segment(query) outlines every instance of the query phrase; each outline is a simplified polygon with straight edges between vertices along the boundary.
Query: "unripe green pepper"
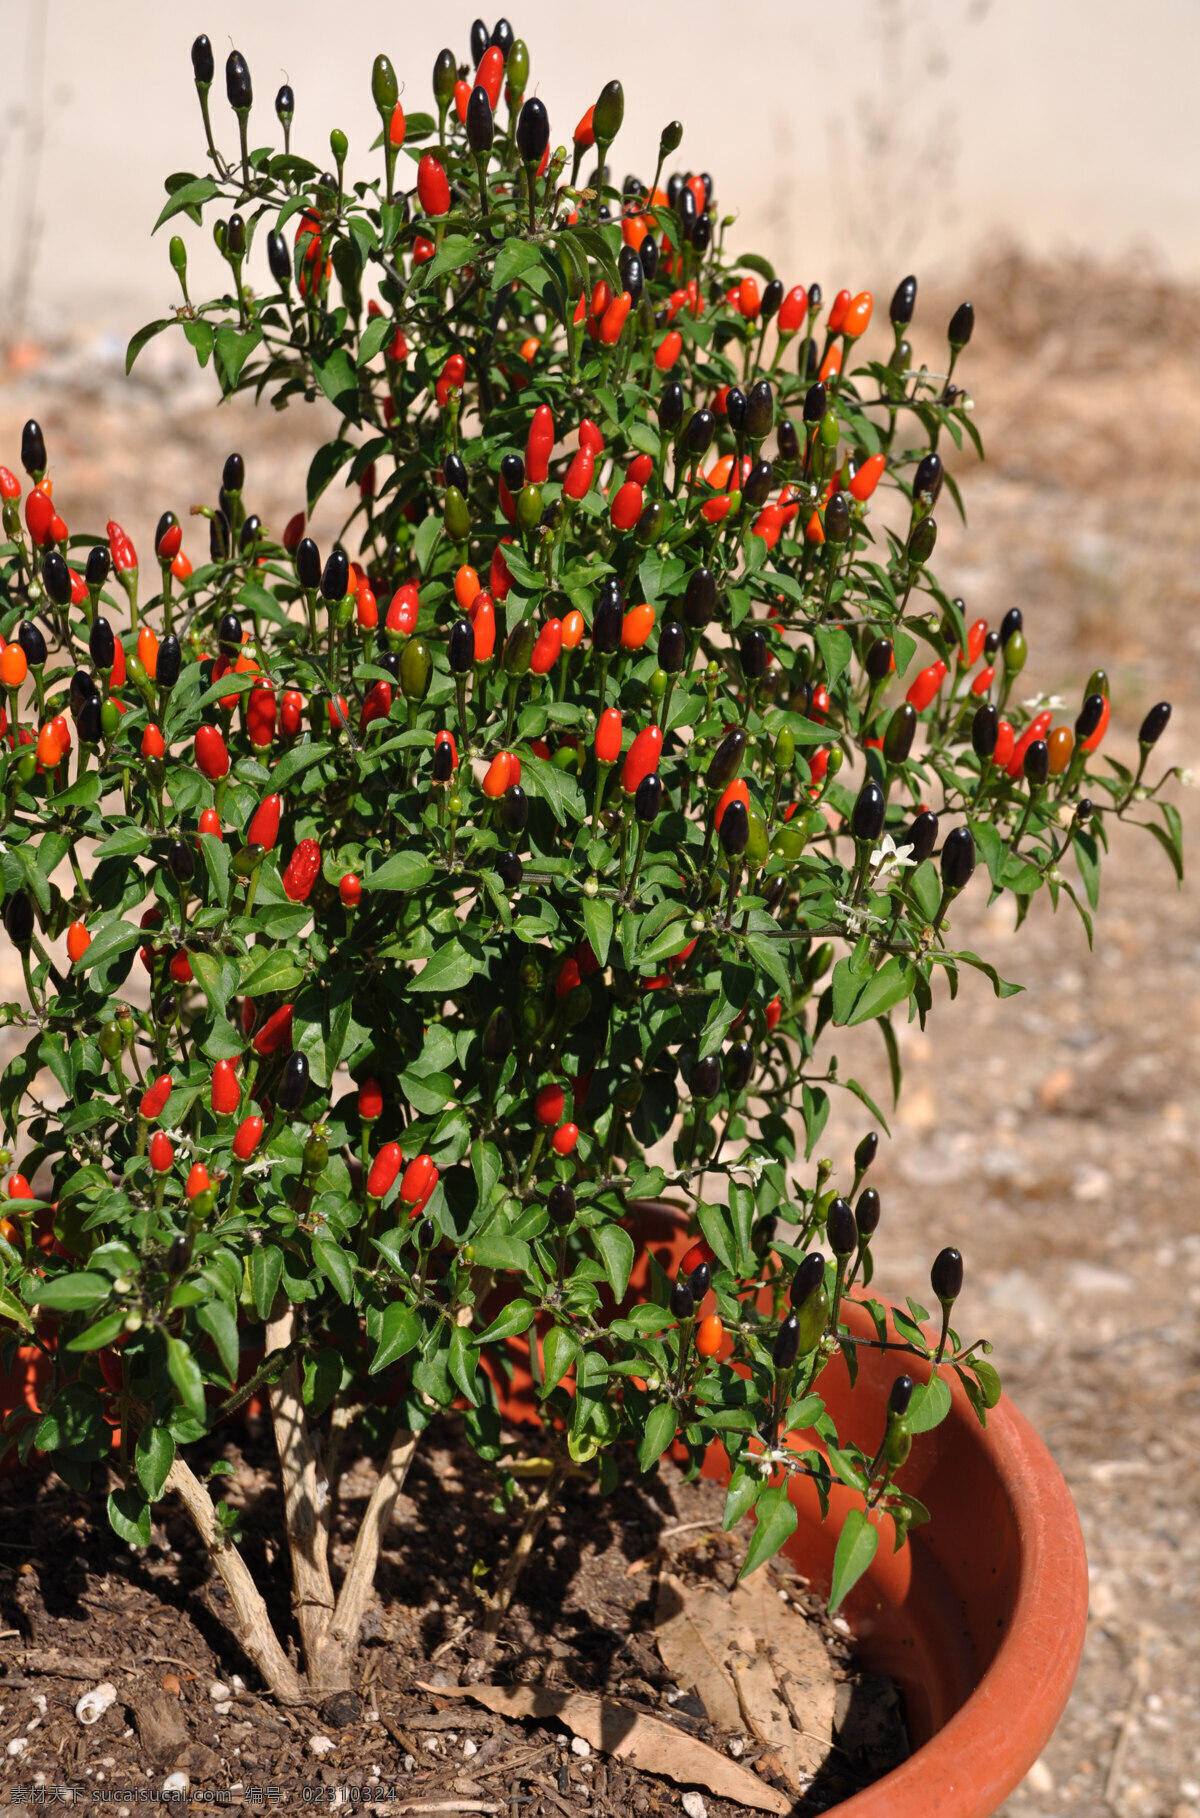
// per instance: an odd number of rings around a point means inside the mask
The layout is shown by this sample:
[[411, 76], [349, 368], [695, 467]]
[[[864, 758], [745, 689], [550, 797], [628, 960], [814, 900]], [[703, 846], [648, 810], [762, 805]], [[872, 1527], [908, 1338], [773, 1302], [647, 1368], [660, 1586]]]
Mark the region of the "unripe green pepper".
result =
[[216, 1202], [215, 1190], [210, 1187], [199, 1193], [191, 1203], [191, 1219], [198, 1223], [211, 1216], [215, 1208]]
[[825, 1331], [830, 1311], [830, 1301], [827, 1289], [823, 1282], [795, 1309], [800, 1328], [799, 1355], [807, 1355], [816, 1349]]
[[327, 1139], [314, 1130], [305, 1143], [302, 1162], [304, 1175], [312, 1177], [318, 1176], [324, 1169], [328, 1161], [329, 1147]]
[[668, 517], [667, 505], [662, 501], [654, 501], [644, 507], [634, 528], [635, 541], [642, 547], [647, 547], [660, 539], [666, 528]]
[[1027, 659], [1027, 643], [1023, 631], [1015, 631], [1003, 647], [1003, 662], [1006, 673], [1016, 676], [1024, 666]]
[[1104, 669], [1097, 669], [1090, 676], [1084, 692], [1084, 698], [1093, 694], [1102, 694], [1106, 700], [1110, 697], [1110, 685], [1107, 673]]
[[33, 780], [37, 769], [37, 759], [35, 750], [31, 748], [22, 752], [17, 761], [17, 774], [19, 781], [23, 784], [27, 784]]
[[649, 679], [648, 688], [650, 695], [656, 700], [661, 700], [665, 694], [669, 683], [669, 678], [666, 671], [657, 667], [652, 673]]
[[124, 1044], [119, 1028], [115, 1020], [102, 1025], [98, 1038], [98, 1042], [101, 1053], [106, 1060], [113, 1061], [121, 1054]]
[[386, 116], [385, 126], [389, 124], [392, 111], [395, 107], [399, 97], [398, 81], [390, 60], [384, 53], [375, 57], [372, 72], [372, 98], [378, 110]]
[[914, 706], [906, 700], [898, 705], [890, 717], [883, 741], [883, 755], [888, 764], [899, 765], [905, 762], [911, 751], [917, 727], [918, 717]]
[[795, 756], [795, 743], [794, 736], [790, 729], [785, 727], [780, 732], [775, 740], [773, 759], [775, 769], [782, 773], [787, 773], [793, 768]]
[[348, 152], [348, 140], [346, 134], [341, 129], [333, 128], [330, 134], [330, 145], [331, 153], [339, 170], [344, 165]]
[[608, 145], [617, 137], [623, 121], [624, 107], [623, 86], [618, 80], [607, 82], [593, 108], [593, 128], [595, 139]]
[[418, 703], [424, 700], [429, 691], [432, 679], [433, 663], [432, 654], [427, 643], [422, 638], [411, 638], [401, 653], [400, 668], [400, 681], [402, 692], [408, 701]]
[[749, 832], [744, 854], [745, 861], [750, 866], [758, 866], [766, 864], [769, 854], [767, 830], [765, 822], [757, 812], [751, 809], [748, 814]]
[[505, 672], [511, 677], [518, 677], [527, 673], [537, 636], [537, 626], [532, 617], [527, 617], [516, 625], [506, 640], [502, 659]]
[[912, 1436], [908, 1423], [904, 1420], [890, 1420], [888, 1426], [885, 1444], [885, 1451], [887, 1462], [892, 1469], [898, 1469], [906, 1463], [911, 1452]]
[[913, 528], [908, 541], [907, 553], [910, 563], [915, 566], [923, 566], [932, 554], [937, 540], [937, 528], [935, 520], [931, 517], [925, 517]]
[[104, 702], [101, 709], [101, 727], [106, 737], [110, 739], [115, 736], [120, 726], [122, 716], [119, 708], [114, 700], [107, 698]]
[[523, 40], [517, 38], [512, 45], [507, 57], [505, 67], [506, 80], [515, 100], [523, 95], [528, 82], [530, 63], [528, 47]]
[[772, 836], [771, 847], [772, 852], [790, 864], [797, 862], [803, 853], [807, 842], [806, 831], [802, 821], [797, 825], [798, 816], [794, 821], [783, 823], [776, 827]]
[[590, 1013], [592, 1005], [592, 991], [586, 983], [580, 983], [569, 992], [562, 1003], [563, 1020], [566, 1028], [572, 1028], [584, 1021]]
[[527, 484], [518, 494], [514, 502], [518, 524], [522, 530], [528, 533], [535, 529], [541, 521], [544, 507], [542, 490], [537, 484]]
[[462, 543], [466, 541], [470, 532], [470, 512], [462, 492], [456, 486], [449, 486], [446, 491], [443, 513], [443, 524], [447, 535], [453, 542]]

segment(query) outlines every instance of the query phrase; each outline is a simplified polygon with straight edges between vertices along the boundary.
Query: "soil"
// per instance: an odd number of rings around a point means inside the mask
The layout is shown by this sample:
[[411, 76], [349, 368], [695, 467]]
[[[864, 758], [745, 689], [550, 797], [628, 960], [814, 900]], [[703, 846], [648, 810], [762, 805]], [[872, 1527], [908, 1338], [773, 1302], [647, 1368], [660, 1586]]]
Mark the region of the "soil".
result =
[[[877, 1283], [882, 1293], [922, 1295], [934, 1252], [956, 1242], [968, 1264], [961, 1326], [991, 1336], [1004, 1384], [1049, 1443], [1077, 1499], [1091, 1560], [1092, 1618], [1076, 1692], [1045, 1755], [1003, 1809], [1004, 1818], [1200, 1818], [1200, 1545], [1196, 1517], [1200, 1477], [1200, 925], [1194, 881], [1179, 891], [1162, 852], [1136, 828], [1116, 827], [1105, 872], [1093, 955], [1068, 904], [1057, 921], [1040, 902], [1014, 939], [1011, 910], [970, 889], [950, 915], [955, 938], [992, 958], [1028, 993], [1001, 1003], [971, 974], [956, 1013], [901, 1031], [906, 1089], [873, 1177], [884, 1198]], [[1135, 268], [1033, 263], [1011, 253], [978, 270], [959, 295], [920, 299], [914, 345], [932, 367], [942, 358], [941, 325], [962, 293], [974, 297], [980, 326], [958, 370], [975, 395], [989, 463], [952, 459], [972, 519], [967, 533], [940, 507], [939, 577], [994, 624], [1012, 603], [1023, 607], [1030, 646], [1026, 693], [1059, 686], [1070, 718], [1090, 670], [1103, 661], [1113, 680], [1112, 752], [1128, 762], [1142, 712], [1163, 696], [1176, 707], [1151, 769], [1200, 766], [1200, 361], [1200, 295]], [[45, 424], [67, 519], [82, 526], [114, 516], [145, 543], [160, 509], [214, 496], [222, 458], [235, 445], [246, 453], [254, 508], [277, 527], [297, 508], [315, 424], [212, 406], [209, 375], [199, 387], [166, 364], [163, 338], [129, 385], [89, 349], [46, 350], [0, 382], [0, 448], [15, 452], [21, 420], [35, 412]], [[223, 1658], [201, 1590], [182, 1590], [176, 1562], [125, 1553], [62, 1487], [34, 1498], [7, 1485], [3, 1561], [35, 1564], [47, 1605], [73, 1594], [83, 1622], [48, 1616], [57, 1644], [112, 1660], [163, 1654], [140, 1671], [198, 1673], [184, 1684], [184, 1708], [206, 1748], [243, 1718], [240, 1700], [224, 1721], [206, 1709], [208, 1676]], [[86, 1736], [68, 1713], [84, 1682], [31, 1676], [0, 1716], [5, 1741], [33, 1716], [32, 1696], [55, 1694], [54, 1774], [82, 1748], [98, 1773], [130, 1743], [116, 1717]], [[420, 1556], [415, 1612], [389, 1559], [380, 1621], [405, 1622], [399, 1651], [366, 1642], [363, 1670], [428, 1636], [430, 1651], [453, 1635], [454, 1596]], [[558, 1791], [563, 1750], [485, 1782], [505, 1802], [515, 1776], [546, 1811], [579, 1810], [582, 1767], [570, 1756], [567, 1794]], [[251, 1701], [244, 1709], [266, 1771], [288, 1746], [297, 1764], [316, 1722]], [[884, 1095], [887, 1075], [879, 1044], [855, 1031], [837, 1042], [842, 1068]], [[838, 1104], [822, 1144], [842, 1170], [865, 1124], [859, 1106]], [[577, 1655], [565, 1616], [540, 1625], [534, 1606], [525, 1645], [559, 1671], [551, 1642]], [[396, 1763], [402, 1744], [359, 1728], [357, 1774]], [[407, 1754], [448, 1785], [446, 1761], [410, 1744], [446, 1734], [399, 1720]], [[581, 1610], [592, 1594], [569, 1581], [570, 1546], [545, 1580]], [[454, 1710], [453, 1733], [490, 1745], [496, 1719]], [[1200, 821], [1195, 791], [1174, 789], [1194, 867]], [[313, 531], [328, 543], [342, 502], [329, 497]], [[652, 1799], [677, 1811], [679, 1790], [656, 1781]], [[352, 1754], [344, 1740], [310, 1778]], [[392, 1540], [405, 1546], [406, 1504]]]
[[[692, 1687], [675, 1685], [655, 1650], [654, 1613], [659, 1573], [668, 1570], [688, 1586], [732, 1588], [744, 1556], [747, 1532], [721, 1533], [724, 1491], [711, 1481], [686, 1482], [668, 1459], [649, 1483], [632, 1474], [603, 1502], [585, 1477], [567, 1484], [561, 1509], [549, 1521], [491, 1661], [483, 1661], [474, 1574], [503, 1560], [520, 1518], [495, 1509], [495, 1486], [450, 1417], [438, 1421], [417, 1455], [384, 1548], [360, 1656], [357, 1690], [309, 1707], [280, 1705], [257, 1694], [255, 1676], [224, 1629], [225, 1593], [184, 1515], [166, 1506], [144, 1553], [120, 1544], [107, 1525], [103, 1490], [78, 1496], [54, 1476], [10, 1478], [0, 1490], [0, 1628], [0, 1752], [23, 1738], [23, 1751], [0, 1761], [0, 1785], [75, 1786], [101, 1793], [126, 1814], [170, 1773], [185, 1772], [193, 1789], [233, 1790], [235, 1804], [254, 1802], [249, 1787], [278, 1788], [293, 1805], [347, 1784], [379, 1799], [477, 1799], [534, 1817], [581, 1809], [623, 1815], [677, 1811], [681, 1792], [668, 1782], [571, 1746], [570, 1731], [553, 1723], [516, 1723], [421, 1688], [480, 1679], [609, 1695], [714, 1746], [787, 1791], [770, 1748], [741, 1731], [715, 1731]], [[795, 1807], [797, 1818], [826, 1810], [902, 1761], [909, 1750], [892, 1682], [856, 1671], [846, 1633], [785, 1563], [768, 1567], [773, 1586], [820, 1633], [837, 1686], [837, 1743]], [[244, 1552], [259, 1582], [276, 1588], [272, 1617], [287, 1631], [286, 1574], [272, 1569], [281, 1512], [271, 1443], [252, 1419], [246, 1431], [216, 1436], [209, 1450], [234, 1465], [228, 1498], [244, 1511]], [[343, 1474], [333, 1559], [344, 1566], [376, 1475], [369, 1459], [360, 1458]], [[81, 1726], [73, 1707], [99, 1680], [115, 1685], [117, 1697], [95, 1726]], [[704, 1793], [708, 1818], [735, 1818], [746, 1808]]]

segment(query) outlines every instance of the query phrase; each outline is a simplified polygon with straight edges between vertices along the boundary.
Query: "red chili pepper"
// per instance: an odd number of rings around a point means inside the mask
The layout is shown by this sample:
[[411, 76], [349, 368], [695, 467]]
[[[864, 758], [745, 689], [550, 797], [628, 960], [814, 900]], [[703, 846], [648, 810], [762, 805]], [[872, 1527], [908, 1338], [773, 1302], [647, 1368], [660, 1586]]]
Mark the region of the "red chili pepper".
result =
[[549, 463], [555, 440], [555, 431], [552, 413], [548, 405], [540, 405], [535, 409], [527, 436], [525, 455], [525, 468], [526, 480], [533, 484], [543, 484], [548, 477]]
[[393, 698], [392, 683], [381, 680], [370, 688], [364, 700], [360, 715], [359, 734], [364, 734], [371, 723], [377, 720], [386, 720], [390, 715]]
[[842, 369], [843, 359], [841, 344], [834, 344], [829, 350], [823, 361], [818, 375], [822, 383], [828, 381], [831, 377], [840, 373]]
[[496, 616], [491, 591], [481, 590], [475, 597], [469, 611], [469, 616], [475, 631], [475, 663], [488, 662], [494, 654], [496, 634]]
[[25, 509], [26, 525], [34, 545], [40, 547], [54, 540], [51, 534], [51, 525], [55, 515], [53, 504], [47, 493], [40, 487], [35, 487], [27, 497]]
[[185, 1195], [189, 1201], [196, 1199], [202, 1193], [211, 1189], [211, 1180], [207, 1168], [203, 1163], [197, 1162], [192, 1165], [185, 1184]]
[[570, 955], [563, 963], [558, 972], [555, 983], [556, 998], [561, 999], [565, 997], [581, 983], [581, 974], [578, 961]]
[[584, 150], [592, 148], [595, 143], [594, 127], [593, 123], [594, 105], [588, 108], [578, 123], [573, 136], [573, 143]]
[[601, 715], [595, 735], [594, 748], [597, 761], [605, 766], [615, 763], [620, 755], [622, 740], [622, 714], [617, 708], [607, 708]]
[[114, 569], [120, 574], [126, 571], [137, 569], [138, 563], [135, 549], [130, 539], [116, 521], [110, 520], [106, 526]]
[[356, 591], [356, 619], [360, 629], [373, 630], [378, 626], [378, 607], [375, 595], [368, 584], [363, 583]]
[[721, 1317], [714, 1312], [702, 1319], [696, 1328], [695, 1337], [695, 1347], [698, 1355], [707, 1359], [712, 1359], [718, 1356], [724, 1340], [724, 1329]]
[[484, 87], [487, 92], [492, 110], [496, 109], [500, 96], [504, 74], [505, 62], [504, 52], [497, 46], [493, 45], [486, 50], [480, 60], [475, 77], [476, 84]]
[[247, 829], [246, 844], [260, 846], [268, 850], [275, 845], [279, 831], [283, 798], [277, 794], [270, 794], [265, 797], [256, 810]]
[[578, 433], [579, 448], [589, 450], [594, 457], [599, 457], [604, 451], [604, 441], [601, 431], [592, 419], [585, 417], [580, 422]]
[[700, 1239], [685, 1255], [680, 1266], [680, 1276], [685, 1278], [690, 1275], [702, 1264], [712, 1264], [716, 1259], [715, 1252], [705, 1239]]
[[551, 1141], [551, 1146], [558, 1155], [565, 1156], [573, 1151], [577, 1143], [579, 1135], [578, 1125], [572, 1121], [563, 1124], [555, 1131]]
[[202, 774], [211, 781], [216, 781], [228, 774], [231, 763], [222, 733], [215, 727], [205, 724], [198, 727], [194, 743], [195, 761]]
[[873, 295], [868, 291], [864, 291], [855, 297], [846, 311], [840, 325], [841, 332], [848, 339], [854, 339], [861, 336], [869, 325], [873, 307]]
[[1094, 732], [1082, 742], [1082, 749], [1086, 752], [1090, 753], [1096, 750], [1104, 737], [1109, 724], [1111, 707], [1109, 698], [1106, 694], [1099, 722]]
[[960, 667], [968, 667], [974, 664], [982, 653], [987, 633], [987, 620], [981, 618], [971, 624], [968, 630], [965, 650], [960, 647], [958, 661]]
[[393, 597], [388, 609], [386, 624], [388, 631], [407, 636], [412, 634], [416, 628], [420, 609], [419, 590], [416, 583], [408, 582], [401, 586]]
[[149, 1161], [155, 1172], [164, 1173], [173, 1166], [175, 1155], [174, 1145], [163, 1131], [155, 1131], [151, 1137], [148, 1148]]
[[814, 691], [808, 716], [820, 725], [826, 722], [831, 703], [830, 695], [824, 684], [819, 684]]
[[450, 190], [445, 170], [439, 161], [429, 153], [419, 161], [417, 177], [417, 190], [422, 209], [427, 216], [437, 217], [448, 213], [451, 205]]
[[422, 1153], [414, 1158], [407, 1166], [401, 1183], [400, 1198], [406, 1204], [411, 1206], [428, 1197], [439, 1177], [439, 1171], [428, 1153]]
[[293, 902], [302, 902], [307, 900], [319, 874], [321, 863], [320, 849], [316, 840], [304, 839], [298, 843], [285, 870], [282, 881], [285, 894]]
[[830, 309], [827, 324], [830, 333], [836, 333], [840, 331], [853, 301], [852, 293], [847, 289], [843, 289], [836, 294]]
[[620, 531], [630, 531], [637, 523], [643, 509], [643, 494], [642, 487], [632, 480], [626, 480], [617, 491], [610, 506], [610, 518], [614, 528]]
[[244, 1163], [250, 1160], [262, 1139], [264, 1128], [264, 1120], [259, 1114], [251, 1114], [242, 1121], [234, 1136], [232, 1144], [232, 1154], [237, 1161]]
[[569, 651], [575, 649], [581, 642], [586, 629], [585, 622], [581, 613], [576, 609], [572, 609], [562, 621], [562, 638], [563, 648]]
[[0, 466], [0, 497], [7, 501], [15, 500], [21, 497], [21, 485], [15, 475], [5, 467]]
[[492, 800], [502, 796], [514, 780], [512, 774], [513, 758], [511, 753], [501, 751], [492, 760], [483, 780], [482, 787], [484, 793]]
[[343, 906], [349, 910], [356, 909], [361, 900], [362, 894], [362, 885], [361, 880], [356, 874], [346, 873], [339, 882], [339, 897]]
[[556, 1126], [561, 1120], [565, 1107], [565, 1096], [562, 1087], [556, 1084], [547, 1084], [537, 1091], [535, 1102], [535, 1111], [538, 1121], [548, 1127]]
[[[811, 753], [808, 759], [810, 774], [810, 782], [819, 783], [823, 781], [827, 773], [831, 747], [820, 747]], [[788, 814], [788, 819], [794, 811], [794, 804]]]
[[178, 553], [182, 542], [182, 525], [177, 521], [167, 528], [157, 545], [156, 554], [160, 562], [169, 564]]
[[632, 297], [628, 291], [623, 291], [619, 297], [615, 297], [605, 311], [600, 323], [598, 337], [602, 346], [614, 346], [619, 339], [632, 306]]
[[489, 590], [494, 600], [501, 603], [506, 600], [512, 585], [512, 578], [504, 556], [504, 546], [512, 543], [512, 538], [502, 538], [493, 553], [489, 573]]
[[590, 449], [581, 447], [572, 459], [563, 483], [563, 494], [573, 500], [582, 499], [591, 488], [594, 468], [594, 455]]
[[740, 314], [747, 320], [754, 320], [758, 315], [761, 305], [761, 296], [757, 279], [752, 276], [748, 276], [742, 279], [737, 289], [737, 297], [736, 306]]
[[16, 1171], [9, 1179], [7, 1191], [9, 1199], [20, 1200], [32, 1199], [34, 1195], [28, 1178]]
[[394, 150], [402, 149], [406, 135], [406, 118], [402, 104], [397, 102], [393, 108], [390, 118], [388, 132], [389, 143]]
[[907, 692], [906, 699], [918, 713], [925, 711], [936, 697], [947, 674], [946, 664], [940, 658], [919, 673]]
[[238, 1108], [242, 1096], [233, 1061], [223, 1058], [215, 1063], [212, 1076], [210, 1097], [212, 1110], [218, 1116], [232, 1115]]
[[290, 552], [295, 550], [304, 536], [306, 525], [306, 514], [302, 511], [294, 514], [287, 524], [284, 530], [282, 540], [283, 547]]
[[373, 1076], [368, 1076], [359, 1087], [357, 1105], [360, 1120], [366, 1123], [375, 1122], [383, 1113], [383, 1094], [379, 1083]]
[[562, 622], [556, 618], [551, 618], [541, 629], [535, 642], [530, 661], [530, 668], [533, 674], [543, 675], [549, 672], [560, 657], [562, 646]]
[[720, 797], [714, 815], [714, 824], [718, 832], [727, 807], [733, 800], [740, 801], [749, 811], [750, 801], [748, 787], [744, 779], [736, 778], [727, 785]]
[[768, 1033], [772, 1033], [778, 1025], [782, 1015], [782, 1006], [780, 997], [776, 997], [767, 1004], [765, 1011], [765, 1018]]
[[193, 973], [189, 956], [186, 950], [181, 948], [172, 955], [169, 965], [169, 975], [173, 982], [182, 986], [193, 982]]
[[447, 406], [451, 390], [461, 391], [465, 383], [466, 375], [465, 361], [461, 355], [451, 355], [446, 360], [436, 386], [436, 396], [439, 407], [443, 409]]
[[461, 611], [467, 612], [480, 590], [478, 574], [473, 567], [463, 563], [456, 572], [454, 585], [455, 597]]
[[881, 453], [869, 457], [856, 472], [849, 482], [848, 491], [856, 500], [864, 501], [870, 498], [879, 483], [886, 466], [886, 456]]
[[152, 722], [145, 727], [141, 741], [141, 754], [144, 759], [161, 760], [166, 756], [166, 745], [160, 727]]
[[388, 1142], [383, 1145], [373, 1160], [367, 1179], [367, 1192], [370, 1197], [380, 1199], [386, 1196], [396, 1179], [403, 1159], [401, 1147], [397, 1142]]
[[139, 1108], [141, 1116], [149, 1121], [157, 1119], [161, 1114], [170, 1096], [173, 1085], [172, 1077], [168, 1072], [159, 1076], [143, 1093]]
[[303, 729], [304, 697], [298, 690], [288, 690], [283, 693], [281, 704], [281, 724], [283, 732], [290, 737], [294, 737]]
[[995, 676], [995, 667], [990, 665], [980, 671], [972, 681], [970, 691], [974, 696], [981, 696], [989, 691]]
[[464, 79], [460, 79], [455, 82], [453, 94], [456, 113], [460, 123], [465, 124], [468, 105], [473, 86]]
[[293, 1044], [293, 1005], [286, 1004], [272, 1014], [254, 1038], [253, 1048], [260, 1056], [273, 1054], [283, 1049], [291, 1051]]
[[435, 255], [436, 249], [434, 243], [424, 236], [418, 235], [414, 240], [412, 251], [412, 255], [414, 266], [418, 266], [432, 259]]
[[806, 289], [802, 284], [791, 288], [784, 297], [777, 315], [777, 327], [780, 336], [793, 335], [805, 324], [808, 308], [808, 297]]
[[633, 651], [642, 649], [654, 630], [655, 620], [654, 608], [648, 604], [641, 604], [630, 609], [624, 616], [622, 625], [621, 644], [623, 649]]
[[1007, 720], [1002, 719], [998, 722], [997, 742], [991, 761], [997, 767], [1006, 768], [1013, 754], [1015, 743], [1015, 730]]
[[785, 526], [786, 521], [783, 510], [778, 504], [768, 504], [758, 515], [752, 527], [753, 533], [763, 539], [769, 550], [774, 549]]
[[632, 482], [643, 488], [652, 477], [654, 470], [652, 458], [648, 454], [640, 453], [630, 462], [626, 475], [627, 481]]
[[247, 729], [251, 744], [262, 750], [271, 744], [274, 736], [276, 716], [276, 700], [273, 688], [266, 684], [252, 689], [247, 697]]
[[626, 756], [622, 774], [622, 788], [627, 795], [633, 795], [644, 778], [657, 771], [662, 748], [663, 736], [661, 729], [655, 724], [642, 729], [636, 736]]
[[67, 953], [72, 965], [76, 964], [86, 953], [91, 943], [92, 937], [83, 921], [77, 919], [69, 925], [66, 938]]
[[1011, 756], [1006, 767], [1008, 776], [1015, 779], [1022, 777], [1024, 757], [1030, 745], [1036, 741], [1044, 739], [1051, 725], [1053, 716], [1051, 710], [1044, 710], [1036, 716], [1013, 746]]
[[655, 366], [660, 371], [670, 371], [678, 361], [682, 350], [682, 336], [679, 331], [671, 330], [665, 336], [655, 352]]

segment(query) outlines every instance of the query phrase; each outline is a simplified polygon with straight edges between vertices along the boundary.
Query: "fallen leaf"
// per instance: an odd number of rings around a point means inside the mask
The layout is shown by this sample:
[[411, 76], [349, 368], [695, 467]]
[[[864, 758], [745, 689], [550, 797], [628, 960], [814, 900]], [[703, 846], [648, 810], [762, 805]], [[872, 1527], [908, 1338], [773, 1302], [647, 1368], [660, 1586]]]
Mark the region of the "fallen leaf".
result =
[[436, 1691], [441, 1698], [470, 1698], [491, 1711], [516, 1718], [556, 1719], [595, 1748], [644, 1772], [669, 1777], [678, 1784], [700, 1786], [716, 1796], [782, 1816], [792, 1810], [792, 1801], [713, 1749], [667, 1723], [610, 1699], [529, 1686], [479, 1685], [435, 1688], [418, 1684], [421, 1691]]
[[810, 1624], [779, 1597], [764, 1572], [736, 1584], [733, 1590], [691, 1588], [668, 1573], [661, 1576], [656, 1611], [656, 1640], [662, 1661], [685, 1691], [694, 1688], [717, 1728], [744, 1729], [779, 1755], [787, 1781], [796, 1786], [819, 1770], [832, 1745], [835, 1687], [826, 1649]]

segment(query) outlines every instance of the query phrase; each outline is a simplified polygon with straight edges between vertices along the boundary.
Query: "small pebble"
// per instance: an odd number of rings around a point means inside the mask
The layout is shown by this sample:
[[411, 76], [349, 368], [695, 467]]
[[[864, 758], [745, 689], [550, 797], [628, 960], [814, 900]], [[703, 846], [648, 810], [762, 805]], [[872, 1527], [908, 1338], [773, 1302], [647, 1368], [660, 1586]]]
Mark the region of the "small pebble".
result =
[[314, 1735], [309, 1740], [307, 1746], [310, 1753], [318, 1757], [323, 1756], [333, 1751], [336, 1745], [332, 1739], [323, 1735]]
[[736, 1759], [740, 1759], [744, 1751], [744, 1740], [739, 1737], [733, 1737], [728, 1744], [728, 1749], [731, 1756]]
[[469, 1759], [475, 1755], [478, 1751], [478, 1745], [469, 1737], [464, 1741], [463, 1748], [463, 1754], [464, 1758]]
[[187, 1773], [181, 1770], [177, 1770], [166, 1777], [163, 1783], [162, 1792], [167, 1793], [182, 1793], [188, 1791], [190, 1783]]
[[575, 1736], [571, 1742], [571, 1752], [578, 1757], [588, 1757], [591, 1753], [591, 1747], [587, 1740], [580, 1736]]
[[696, 1791], [684, 1793], [682, 1800], [683, 1809], [688, 1818], [707, 1818], [707, 1810], [702, 1796]]
[[403, 1759], [403, 1771], [407, 1774], [414, 1773], [416, 1765], [415, 1758], [410, 1754], [406, 1754]]
[[213, 1681], [208, 1688], [208, 1695], [214, 1703], [227, 1702], [231, 1695], [230, 1687], [222, 1682]]
[[7, 1756], [14, 1758], [22, 1755], [28, 1746], [28, 1740], [24, 1737], [16, 1737], [7, 1744]]
[[48, 1705], [46, 1695], [42, 1694], [34, 1694], [31, 1699], [32, 1704], [42, 1717], [47, 1716]]

